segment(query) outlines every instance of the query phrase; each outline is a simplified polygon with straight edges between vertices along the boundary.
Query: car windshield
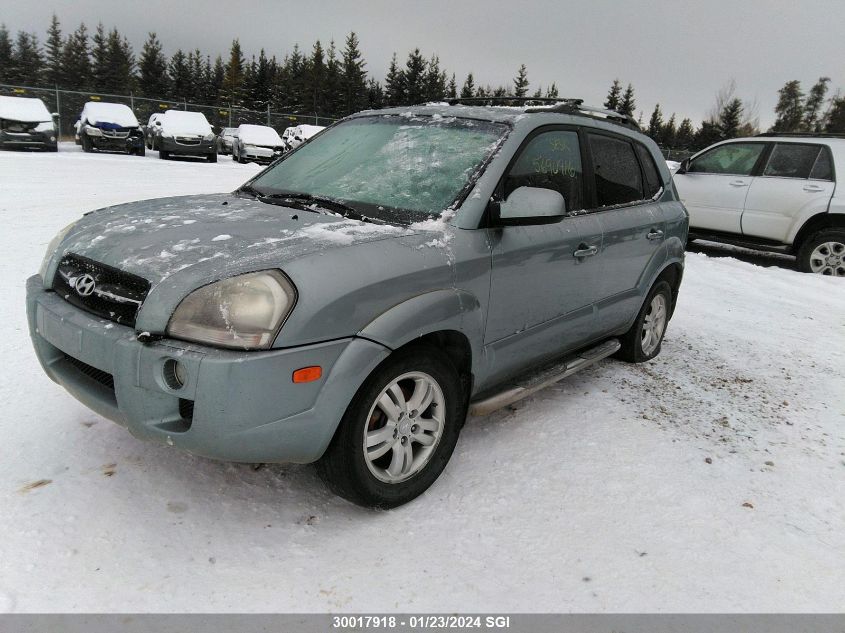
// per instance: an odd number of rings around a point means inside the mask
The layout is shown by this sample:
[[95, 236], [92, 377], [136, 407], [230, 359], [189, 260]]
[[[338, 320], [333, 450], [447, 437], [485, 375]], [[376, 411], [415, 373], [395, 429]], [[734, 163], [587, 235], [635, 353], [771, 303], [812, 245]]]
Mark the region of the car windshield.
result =
[[304, 194], [337, 200], [368, 215], [387, 220], [406, 222], [425, 216], [437, 216], [451, 205], [472, 180], [479, 166], [494, 150], [509, 127], [503, 124], [473, 120], [436, 117], [384, 115], [356, 118], [341, 123], [327, 130], [311, 142], [301, 147], [257, 178], [251, 188], [261, 194]]

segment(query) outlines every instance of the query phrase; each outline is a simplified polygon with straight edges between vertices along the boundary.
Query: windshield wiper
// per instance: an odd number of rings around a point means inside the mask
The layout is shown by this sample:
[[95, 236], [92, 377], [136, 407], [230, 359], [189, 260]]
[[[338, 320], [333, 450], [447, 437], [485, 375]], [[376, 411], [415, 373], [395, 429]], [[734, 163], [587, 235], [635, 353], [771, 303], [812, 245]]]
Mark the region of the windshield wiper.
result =
[[349, 205], [340, 201], [330, 198], [306, 193], [293, 192], [285, 193], [259, 194], [259, 199], [267, 199], [298, 202], [300, 206], [308, 210], [318, 212], [314, 208], [302, 203], [311, 203], [315, 206], [339, 213], [343, 217], [350, 219], [378, 224], [387, 224], [385, 220], [364, 215], [359, 212]]
[[244, 193], [253, 197], [253, 198], [257, 198], [262, 197], [263, 193], [254, 188], [252, 185], [246, 184], [236, 190], [236, 193]]

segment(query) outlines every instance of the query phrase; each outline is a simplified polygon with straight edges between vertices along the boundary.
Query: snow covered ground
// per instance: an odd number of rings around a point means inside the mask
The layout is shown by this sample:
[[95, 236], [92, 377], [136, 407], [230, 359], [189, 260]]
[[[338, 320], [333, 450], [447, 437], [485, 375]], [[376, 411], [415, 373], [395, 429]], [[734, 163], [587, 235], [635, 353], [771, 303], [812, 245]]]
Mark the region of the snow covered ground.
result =
[[121, 428], [88, 411], [44, 376], [30, 348], [24, 314], [24, 279], [38, 269], [44, 247], [57, 230], [87, 210], [113, 203], [155, 196], [231, 190], [257, 169], [223, 159], [217, 165], [120, 156], [86, 155], [65, 144], [58, 154], [0, 153], [0, 316], [7, 332], [0, 342], [2, 360], [0, 439], [0, 611], [427, 611], [554, 611], [642, 612], [840, 611], [845, 603], [845, 299], [843, 282], [696, 252], [689, 255], [679, 305], [659, 359], [641, 366], [607, 361], [501, 413], [468, 420], [451, 464], [430, 491], [408, 506], [387, 512], [368, 512], [326, 493], [311, 467], [234, 465], [214, 462], [134, 439]]

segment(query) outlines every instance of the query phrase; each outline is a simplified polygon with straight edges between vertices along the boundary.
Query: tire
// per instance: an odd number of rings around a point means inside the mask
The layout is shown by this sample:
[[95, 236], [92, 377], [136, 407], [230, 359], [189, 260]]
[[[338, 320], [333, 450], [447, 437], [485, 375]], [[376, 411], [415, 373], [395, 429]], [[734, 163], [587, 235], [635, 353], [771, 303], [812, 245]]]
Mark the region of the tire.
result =
[[[333, 492], [358, 505], [384, 509], [396, 507], [411, 501], [429, 488], [445, 468], [455, 447], [466, 413], [460, 378], [450, 360], [434, 346], [419, 344], [394, 353], [373, 371], [351, 401], [328, 448], [316, 465], [319, 475]], [[370, 447], [372, 452], [382, 452], [371, 460], [365, 456], [364, 437], [366, 428], [370, 434], [381, 433], [385, 438]], [[430, 398], [425, 409], [420, 411], [405, 407], [417, 397], [422, 398], [423, 388]], [[393, 416], [388, 416], [378, 401], [384, 397], [392, 408]], [[391, 384], [396, 386], [391, 393], [400, 395], [401, 400], [386, 393]], [[413, 439], [422, 436], [427, 438], [424, 443]], [[441, 407], [440, 422], [435, 419]], [[414, 419], [425, 427], [416, 426]]]
[[82, 147], [83, 152], [88, 153], [92, 152], [93, 150], [92, 144], [90, 140], [85, 136], [81, 136], [81, 141], [80, 143]]
[[143, 157], [145, 156], [145, 151], [146, 151], [144, 146], [139, 147], [141, 148], [136, 149], [134, 153], [136, 156]]
[[159, 158], [163, 160], [165, 160], [169, 159], [169, 152], [168, 152], [164, 150], [159, 150]]
[[206, 157], [207, 162], [211, 163], [215, 163], [218, 161], [218, 157], [217, 153], [212, 153], [214, 154], [208, 154]]
[[798, 269], [802, 272], [820, 274], [830, 276], [845, 277], [845, 228], [827, 228], [819, 231], [805, 239], [798, 250], [797, 257]]
[[[632, 328], [620, 338], [621, 348], [616, 352], [615, 357], [626, 362], [639, 363], [650, 360], [660, 353], [664, 334], [670, 318], [672, 302], [672, 290], [668, 282], [661, 280], [654, 284], [645, 301]], [[661, 309], [662, 303], [662, 318], [658, 316], [659, 322], [655, 323], [653, 314]]]

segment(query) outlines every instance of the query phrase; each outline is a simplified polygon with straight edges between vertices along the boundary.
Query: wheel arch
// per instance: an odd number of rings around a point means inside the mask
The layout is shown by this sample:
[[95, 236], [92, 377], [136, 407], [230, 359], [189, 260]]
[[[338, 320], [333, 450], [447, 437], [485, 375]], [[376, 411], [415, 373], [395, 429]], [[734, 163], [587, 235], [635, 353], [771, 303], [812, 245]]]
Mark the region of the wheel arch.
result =
[[792, 241], [793, 250], [797, 252], [805, 240], [820, 230], [831, 228], [845, 228], [845, 214], [823, 212], [810, 217], [800, 228]]

